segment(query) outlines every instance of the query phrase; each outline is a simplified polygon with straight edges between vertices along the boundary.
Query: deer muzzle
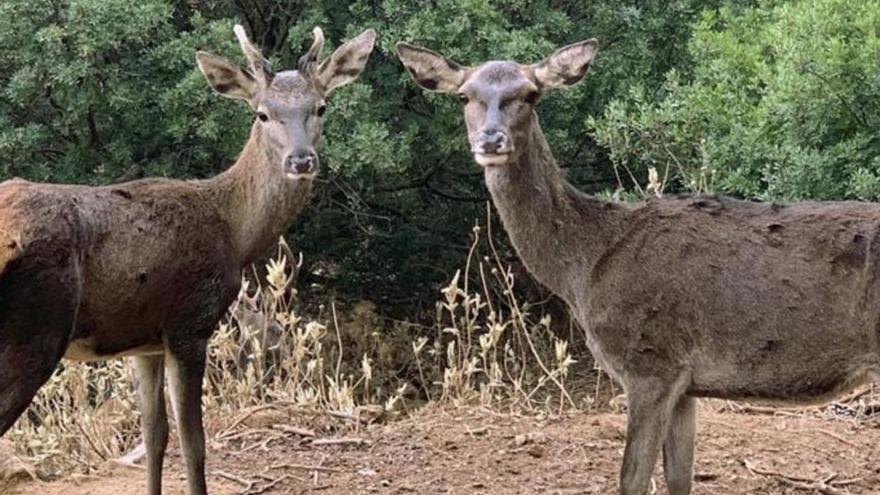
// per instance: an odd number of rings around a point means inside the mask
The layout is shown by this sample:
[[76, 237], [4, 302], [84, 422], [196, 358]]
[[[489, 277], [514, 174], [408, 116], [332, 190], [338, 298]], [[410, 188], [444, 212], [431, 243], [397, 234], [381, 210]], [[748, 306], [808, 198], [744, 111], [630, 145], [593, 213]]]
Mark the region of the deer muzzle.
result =
[[495, 129], [485, 129], [478, 132], [475, 138], [473, 148], [474, 157], [478, 164], [484, 166], [501, 165], [507, 163], [513, 150], [512, 141], [507, 133], [501, 130]]
[[303, 150], [291, 153], [287, 155], [284, 161], [284, 169], [285, 175], [289, 178], [297, 180], [302, 179], [313, 179], [319, 170], [319, 160], [317, 154], [312, 150]]

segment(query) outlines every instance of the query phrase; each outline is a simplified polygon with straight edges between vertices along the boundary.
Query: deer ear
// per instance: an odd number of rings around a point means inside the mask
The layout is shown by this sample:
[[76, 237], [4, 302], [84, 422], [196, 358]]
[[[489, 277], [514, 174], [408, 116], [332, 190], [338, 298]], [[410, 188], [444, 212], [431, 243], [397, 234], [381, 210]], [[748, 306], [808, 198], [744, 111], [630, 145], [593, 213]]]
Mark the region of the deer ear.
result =
[[547, 89], [574, 85], [582, 80], [593, 60], [598, 50], [598, 42], [595, 38], [560, 48], [549, 57], [540, 63], [533, 65], [534, 74], [540, 86]]
[[321, 64], [316, 73], [317, 82], [324, 91], [325, 95], [330, 93], [333, 89], [351, 82], [361, 74], [374, 47], [376, 36], [376, 31], [369, 29], [347, 42], [335, 50], [329, 59]]
[[252, 74], [220, 56], [200, 51], [196, 57], [198, 66], [213, 89], [222, 95], [231, 98], [243, 100], [254, 106], [255, 98], [258, 92], [259, 85]]
[[454, 62], [449, 60], [440, 54], [431, 50], [406, 43], [401, 41], [397, 46], [398, 57], [416, 83], [427, 90], [448, 93], [456, 92], [465, 79], [466, 69]]

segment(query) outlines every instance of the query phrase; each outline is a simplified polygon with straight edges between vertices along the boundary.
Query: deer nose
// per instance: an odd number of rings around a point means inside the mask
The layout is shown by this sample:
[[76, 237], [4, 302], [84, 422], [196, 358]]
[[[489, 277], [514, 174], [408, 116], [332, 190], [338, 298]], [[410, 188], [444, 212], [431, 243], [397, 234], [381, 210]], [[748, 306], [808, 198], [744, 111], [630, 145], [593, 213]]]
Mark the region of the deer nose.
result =
[[479, 147], [484, 154], [499, 154], [509, 152], [508, 139], [506, 133], [496, 129], [487, 130], [481, 131], [479, 135]]
[[308, 174], [316, 171], [318, 167], [318, 158], [314, 151], [301, 151], [299, 152], [292, 153], [287, 157], [286, 166], [288, 173], [299, 174]]

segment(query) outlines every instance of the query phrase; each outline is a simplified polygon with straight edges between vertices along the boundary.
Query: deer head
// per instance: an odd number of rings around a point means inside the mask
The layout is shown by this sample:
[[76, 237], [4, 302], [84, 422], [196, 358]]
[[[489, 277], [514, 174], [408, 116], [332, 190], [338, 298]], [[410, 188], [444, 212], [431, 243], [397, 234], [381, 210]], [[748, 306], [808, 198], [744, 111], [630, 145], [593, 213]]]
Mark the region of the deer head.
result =
[[431, 50], [401, 42], [397, 46], [398, 55], [415, 82], [427, 90], [446, 93], [457, 93], [463, 105], [470, 146], [476, 162], [485, 167], [512, 164], [526, 146], [533, 122], [533, 111], [544, 90], [577, 84], [585, 75], [598, 49], [598, 40], [591, 39], [560, 48], [542, 62], [529, 65], [508, 61], [490, 61], [476, 67], [464, 67]]
[[317, 174], [319, 163], [316, 149], [321, 133], [321, 118], [325, 109], [325, 99], [331, 91], [356, 79], [362, 71], [373, 48], [376, 36], [375, 30], [367, 30], [341, 46], [324, 63], [319, 63], [320, 54], [324, 41], [322, 30], [316, 27], [313, 32], [314, 42], [306, 54], [300, 58], [295, 69], [274, 73], [269, 63], [248, 38], [242, 26], [236, 24], [234, 31], [250, 67], [244, 69], [222, 57], [204, 52], [197, 53], [197, 63], [213, 89], [224, 96], [246, 101], [256, 113], [255, 123], [267, 143], [270, 156], [276, 160], [287, 178], [295, 180], [312, 179]]

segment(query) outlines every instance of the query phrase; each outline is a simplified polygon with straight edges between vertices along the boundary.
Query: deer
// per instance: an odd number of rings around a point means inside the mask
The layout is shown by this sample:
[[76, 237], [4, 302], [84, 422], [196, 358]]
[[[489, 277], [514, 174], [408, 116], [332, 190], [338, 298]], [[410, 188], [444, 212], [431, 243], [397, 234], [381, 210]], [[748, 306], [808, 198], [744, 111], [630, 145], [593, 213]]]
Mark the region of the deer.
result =
[[416, 83], [426, 90], [459, 95], [471, 154], [481, 170], [493, 203], [514, 249], [532, 275], [565, 302], [584, 332], [592, 356], [625, 389], [627, 424], [619, 487], [621, 495], [647, 495], [654, 467], [662, 452], [664, 476], [670, 495], [686, 495], [692, 490], [697, 399], [703, 397], [783, 403], [824, 402], [860, 384], [880, 379], [880, 205], [861, 202], [806, 202], [779, 204], [746, 201], [718, 195], [680, 195], [623, 203], [583, 194], [567, 181], [542, 132], [535, 109], [545, 92], [581, 83], [595, 58], [599, 41], [592, 39], [561, 47], [540, 62], [527, 65], [501, 59], [466, 67], [426, 48], [402, 42], [397, 45], [398, 56]]
[[245, 101], [255, 113], [248, 141], [232, 167], [211, 179], [186, 181], [155, 178], [102, 187], [34, 183], [15, 178], [0, 185], [0, 435], [9, 429], [62, 360], [91, 361], [130, 356], [135, 361], [142, 432], [146, 449], [147, 493], [161, 494], [162, 465], [169, 433], [164, 390], [166, 373], [185, 466], [189, 495], [206, 494], [205, 451], [201, 396], [208, 340], [240, 289], [242, 271], [274, 245], [307, 203], [319, 166], [317, 150], [328, 95], [335, 89], [355, 80], [361, 73], [373, 49], [376, 33], [369, 29], [339, 47], [324, 61], [319, 60], [325, 37], [320, 28], [313, 29], [314, 42], [293, 69], [276, 73], [239, 24], [233, 29], [248, 64], [247, 69], [212, 53], [198, 52], [195, 61], [211, 87], [222, 96]]

